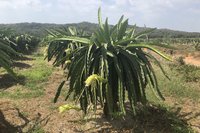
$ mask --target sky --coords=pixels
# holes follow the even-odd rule
[[[139,26],[143,26],[161,28],[166,28],[176,30],[195,32],[200,32],[200,0],[0,0],[0,23],[13,23],[28,22],[51,23],[65,24],[68,23],[76,23],[86,21],[94,23],[97,23],[97,16],[98,8],[101,7],[103,20],[107,17],[109,18],[109,24],[116,24],[121,15],[123,15],[127,18],[129,18],[129,24],[135,24]]]

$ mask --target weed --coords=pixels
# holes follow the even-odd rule
[[[181,56],[177,58],[176,61],[177,62],[179,66],[185,65],[186,64],[184,60],[184,57]]]
[[[43,127],[38,126],[36,127],[35,127],[33,131],[30,133],[45,133],[44,129],[41,128]]]

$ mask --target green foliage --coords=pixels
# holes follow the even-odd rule
[[[47,31],[49,34],[46,39],[47,42],[50,42],[48,46],[47,52],[47,54],[45,58],[49,59],[47,60],[49,61],[53,59],[55,59],[53,63],[53,65],[58,66],[65,63],[67,61],[65,60],[69,60],[70,57],[68,56],[72,53],[70,52],[73,51],[77,48],[83,45],[84,42],[89,43],[88,39],[83,38],[79,38],[84,36],[84,37],[88,36],[85,32],[81,30],[77,30],[77,29],[73,27],[69,27],[68,29],[58,30],[47,30]],[[72,41],[75,39],[79,41],[79,42]],[[66,69],[66,66],[65,67]]]
[[[182,38],[177,38],[169,37],[171,38],[167,37],[169,38],[151,38],[149,39],[149,43],[155,45],[166,48],[173,49],[173,50],[180,49],[178,50],[182,49],[182,50],[184,49],[185,51],[185,47],[178,47],[177,44],[182,45],[189,46],[188,49],[190,46],[190,50],[192,47],[192,51],[193,49],[197,51],[198,51],[200,42],[200,39],[198,38],[186,38],[188,37]]]
[[[32,52],[34,52],[32,51],[36,48],[40,41],[39,39],[33,36],[27,34],[16,36],[11,37],[12,41],[16,44],[11,46],[17,51],[21,53],[27,53],[25,54]]]
[[[2,67],[10,74],[14,76],[15,75],[11,68],[12,60],[11,56],[12,57],[13,56],[17,56],[18,54],[15,50],[11,48],[9,42],[11,41],[6,37],[5,36],[3,37],[4,36],[0,37],[0,67]]]
[[[0,38],[8,37],[11,36],[15,34],[15,31],[13,29],[9,28],[1,28],[0,31]]]
[[[38,44],[39,44],[40,40],[38,37],[32,36],[28,34],[20,34],[20,35],[18,34],[13,30],[9,28],[5,28],[5,29],[0,30],[0,38],[4,38],[4,40],[7,40],[10,46],[16,51],[22,53],[26,53],[31,52],[35,49]]]
[[[178,70],[182,75],[184,76],[182,76],[185,81],[188,82],[199,82],[200,80],[200,68],[196,66],[192,65],[183,65],[179,66],[175,69]]]
[[[70,95],[73,95],[74,100],[79,101],[82,110],[87,113],[90,105],[92,106],[95,112],[99,103],[104,110],[104,114],[107,116],[112,116],[115,114],[119,114],[126,115],[126,108],[125,104],[126,98],[126,93],[127,93],[133,114],[136,114],[136,106],[138,102],[144,104],[147,102],[145,89],[149,85],[156,96],[160,99],[164,99],[159,90],[158,87],[157,79],[149,59],[155,60],[162,71],[165,74],[159,62],[153,56],[148,53],[146,53],[141,49],[146,48],[156,53],[166,59],[170,60],[170,59],[155,49],[150,45],[138,43],[138,39],[155,29],[151,29],[135,34],[135,26],[128,29],[128,19],[124,20],[122,16],[117,24],[112,27],[108,25],[108,18],[103,25],[101,18],[100,9],[98,17],[99,21],[99,27],[90,38],[82,35],[78,36],[69,36],[63,35],[60,37],[51,33],[51,35],[55,37],[51,39],[48,50],[48,55],[47,57],[49,61],[54,57],[56,57],[54,64],[58,65],[62,61],[70,60],[68,79],[70,80],[69,89],[66,99],[67,100]],[[92,82],[96,85],[91,84],[89,85],[86,84],[91,75],[97,75]],[[63,56],[65,50],[71,48],[71,52]]]
[[[26,87],[32,90],[38,90],[42,88],[40,83],[39,85],[38,83],[46,82],[47,81],[49,76],[52,74],[53,68],[49,66],[44,62],[43,61],[43,57],[41,56],[36,57],[38,58],[33,58],[35,59],[35,63],[33,65],[31,69],[19,72],[18,74],[22,76],[26,77],[27,82],[25,84]]]
[[[19,99],[23,99],[36,98],[42,96],[44,94],[43,90],[38,90],[26,92],[23,91],[25,90],[21,90],[19,89],[15,91],[11,93],[12,92],[0,91],[0,98],[4,98]]]
[[[65,81],[63,81],[58,88],[54,99],[54,103],[56,103],[59,96],[60,96],[61,90],[63,86],[65,83]]]
[[[196,43],[198,44],[195,44],[195,49],[196,51],[200,51],[200,43]]]
[[[184,60],[184,57],[181,56],[176,59],[176,60],[179,66],[185,65],[186,64]]]
[[[161,72],[160,72],[158,67],[154,65],[154,69],[156,72],[157,77],[159,80],[159,85],[160,89],[166,97],[175,98],[175,99],[177,102],[182,101],[185,99],[189,99],[193,101],[198,102],[200,99],[200,89],[199,91],[200,82],[195,82],[197,81],[191,82],[186,82],[186,78],[187,74],[186,75],[183,69],[181,73],[178,69],[182,68],[185,66],[180,66],[176,64],[170,64],[168,67],[167,63],[164,67],[165,71],[167,72],[170,77],[171,80],[166,80],[166,79]],[[147,90],[148,95],[147,96],[154,101],[157,102],[159,101],[153,97],[152,92],[147,89],[148,91]],[[191,73],[197,73],[197,70],[193,69],[194,72],[188,72]],[[163,102],[158,102],[160,103],[162,103]]]

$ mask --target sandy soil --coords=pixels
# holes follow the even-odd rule
[[[199,53],[196,53],[192,54],[194,55],[190,54],[187,56],[185,56],[184,60],[186,63],[187,64],[191,64],[196,66],[200,66],[200,51]]]

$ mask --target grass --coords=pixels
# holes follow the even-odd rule
[[[0,98],[7,98],[16,99],[31,98],[35,98],[43,95],[44,94],[43,91],[39,90],[35,91],[25,92],[21,91],[7,92],[0,92]]]
[[[36,128],[35,127],[33,131],[30,132],[33,133],[45,133],[44,129],[42,127],[38,126]]]
[[[185,65],[180,67],[178,66],[171,65],[166,64],[165,63],[164,68],[170,78],[170,80],[169,80],[163,76],[162,72],[160,71],[159,70],[157,66],[153,65],[154,66],[158,81],[159,87],[164,97],[171,98],[173,103],[175,99],[176,104],[177,103],[181,105],[186,103],[183,102],[186,100],[191,100],[194,104],[199,102],[200,100],[200,82],[196,82],[196,77],[194,81],[192,77],[196,75],[194,73],[198,73],[200,68],[199,68],[192,66],[187,66]],[[159,106],[158,109],[159,110],[163,111],[164,110],[163,116],[159,116],[167,119],[162,119],[163,125],[171,124],[169,126],[171,132],[182,133],[191,133],[195,132],[184,121],[184,118],[180,118],[178,113],[177,112],[177,107],[171,106],[171,105],[156,98],[150,88],[147,88],[147,97],[150,103],[154,105]],[[155,119],[159,120],[159,117],[155,117]],[[152,118],[155,115],[151,114]],[[192,79],[188,81],[188,79]]]
[[[43,58],[44,57],[40,56],[38,57],[37,57],[34,64],[33,65],[32,69],[25,71],[20,72],[19,75],[26,77],[26,78],[28,82],[25,83],[25,86],[30,89],[33,90],[37,90],[42,88],[43,84],[40,84],[45,82],[49,79],[48,78],[51,74],[53,70],[53,68],[47,65],[43,59]]]
[[[24,69],[20,70],[14,69],[17,73],[17,76],[20,77],[25,77],[24,81],[20,81],[20,79],[19,78],[19,82],[24,82],[20,84],[22,85],[16,85],[16,89],[15,90],[10,92],[8,91],[1,91],[0,94],[0,98],[4,97],[5,98],[21,99],[24,98],[35,98],[43,95],[44,94],[44,90],[45,82],[48,81],[48,77],[52,74],[53,70],[53,67],[49,66],[44,60],[44,57],[40,54],[35,54],[33,55],[32,55],[28,58],[33,58],[32,63],[33,63],[31,68],[23,70]],[[18,82],[17,80],[16,82]]]
[[[159,70],[157,66],[154,66],[156,73],[158,81],[159,87],[164,96],[171,97],[175,98],[177,101],[180,101],[185,98],[195,101],[199,101],[200,99],[200,83],[192,80],[191,82],[186,82],[185,77],[186,79],[186,74],[182,73],[180,73],[177,69],[173,68],[166,64],[164,67],[164,68],[169,76],[170,78],[170,80],[163,76],[162,72],[160,71]],[[150,93],[152,93],[149,88],[148,90],[149,96],[150,101],[157,101],[155,97]],[[187,76],[191,76],[191,73],[195,73],[195,70],[200,70],[198,69],[193,69],[193,71],[190,70],[189,74],[187,74]]]

